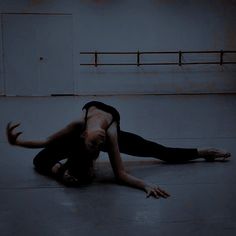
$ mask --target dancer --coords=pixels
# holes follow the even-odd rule
[[[228,152],[220,149],[212,148],[177,148],[167,147],[145,139],[135,134],[120,130],[120,113],[113,107],[97,101],[93,101],[85,104],[81,118],[69,124],[64,128],[46,139],[41,141],[28,141],[18,138],[23,132],[13,132],[20,124],[14,124],[8,123],[6,130],[9,144],[29,148],[43,148],[35,157],[33,161],[36,170],[43,174],[52,176],[60,180],[68,186],[89,183],[93,180],[94,176],[93,166],[95,161],[98,158],[100,150],[108,153],[110,162],[115,176],[120,183],[144,190],[149,198],[150,195],[156,198],[162,197],[165,198],[171,196],[157,185],[146,183],[142,180],[127,173],[123,164],[120,153],[136,156],[157,158],[166,162],[177,163],[186,162],[200,158],[210,161],[220,158],[224,160],[232,155]],[[67,161],[64,164],[60,161],[64,159]]]

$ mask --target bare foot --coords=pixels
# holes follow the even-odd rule
[[[231,155],[231,153],[221,149],[213,148],[199,148],[198,151],[199,157],[201,157],[205,159],[207,161],[215,161],[215,159],[220,158],[223,160],[225,160],[225,159],[230,157]]]
[[[56,163],[52,168],[51,170],[54,175],[57,175],[60,171],[60,169],[62,165],[61,163]]]

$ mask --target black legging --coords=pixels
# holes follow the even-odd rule
[[[121,131],[120,130],[118,139],[120,152],[125,154],[142,157],[153,157],[167,162],[176,163],[180,163],[188,161],[193,160],[199,157],[198,152],[196,148],[173,148],[167,147],[151,141],[145,139],[135,134],[127,132]],[[84,150],[76,150],[76,152],[64,149],[60,146],[49,147],[45,148],[37,154],[33,161],[34,164],[37,170],[41,172],[46,174],[50,174],[53,166],[58,162],[63,159],[69,158],[67,162],[68,169],[74,169],[75,172],[79,162],[79,159],[83,158],[83,165],[87,165],[87,167],[92,163],[90,162],[86,162],[86,154]],[[107,152],[107,148],[103,147],[101,151]],[[80,171],[84,170],[87,168],[82,168]]]
[[[124,153],[130,155],[144,157],[152,157],[168,162],[179,163],[188,161],[193,160],[198,158],[198,152],[196,148],[175,148],[167,147],[151,141],[145,139],[135,134],[127,132],[121,131],[120,130],[119,139],[119,148],[121,153]]]

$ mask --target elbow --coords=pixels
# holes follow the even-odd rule
[[[116,173],[115,176],[117,181],[120,182],[124,182],[127,178],[127,173],[124,171],[120,171]]]

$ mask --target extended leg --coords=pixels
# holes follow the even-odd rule
[[[177,163],[180,162],[184,162],[192,160],[199,158],[198,152],[196,148],[175,148],[167,147],[151,141],[145,139],[135,134],[127,132],[121,131],[120,130],[119,137],[119,144],[120,152],[125,154],[143,157],[152,157],[160,159],[167,162],[173,162]]]

